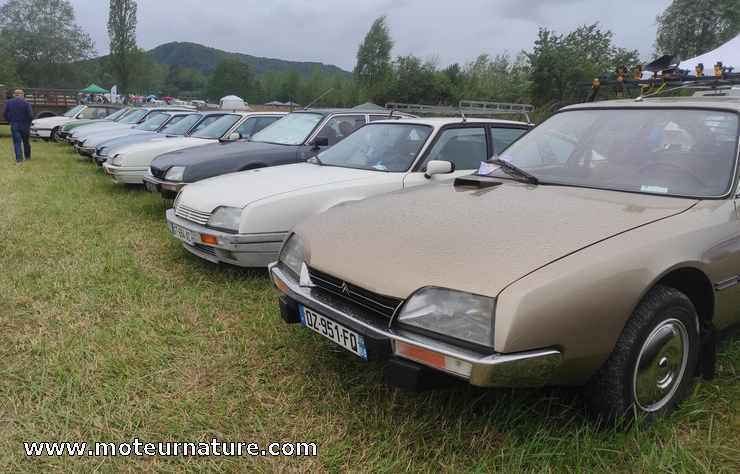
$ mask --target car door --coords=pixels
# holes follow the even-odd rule
[[[415,170],[407,174],[404,180],[404,188],[442,180],[449,180],[455,177],[472,173],[479,168],[481,162],[487,160],[491,154],[487,130],[484,124],[474,125],[461,124],[457,126],[447,126],[440,130],[427,151],[422,162],[416,166]],[[425,177],[426,163],[433,160],[450,161],[454,166],[454,172],[442,175],[436,175],[429,178]]]

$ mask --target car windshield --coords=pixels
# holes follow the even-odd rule
[[[411,167],[424,143],[428,138],[432,130],[429,126],[409,124],[387,124],[369,124],[357,130],[348,137],[319,155],[320,164],[370,170],[392,172],[405,172]]]
[[[149,115],[145,121],[139,125],[134,128],[145,131],[156,131],[170,118],[170,114],[156,112]]]
[[[206,139],[219,139],[224,136],[224,135],[241,117],[240,115],[230,114],[221,117],[206,127],[192,134],[191,137]]]
[[[73,117],[81,111],[86,106],[82,105],[79,105],[75,107],[62,114],[66,117]]]
[[[533,175],[541,182],[612,190],[666,195],[700,197],[719,197],[725,195],[731,186],[737,157],[738,115],[734,113],[699,109],[674,109],[642,108],[626,109],[573,110],[557,114],[511,145],[499,158]],[[499,168],[490,173],[504,178],[503,168]]]
[[[178,136],[183,136],[203,117],[199,114],[193,114],[182,117],[179,121],[175,121],[175,119],[162,129],[161,133],[169,135]]]
[[[113,121],[117,121],[126,115],[129,111],[129,109],[120,109],[105,117],[104,119],[106,120]]]
[[[145,109],[139,109],[132,111],[123,118],[120,122],[127,124],[135,124],[139,122],[149,111]]]
[[[273,143],[287,145],[299,145],[303,143],[321,120],[324,116],[322,114],[310,113],[293,113],[286,116],[252,136],[251,141]]]

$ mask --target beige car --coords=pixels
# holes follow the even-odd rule
[[[298,226],[283,247],[279,261],[270,267],[272,280],[281,293],[281,313],[286,322],[303,324],[366,360],[388,360],[387,380],[406,385],[423,384],[428,374],[446,373],[478,386],[583,385],[590,405],[601,417],[616,418],[634,409],[650,418],[670,412],[688,392],[695,375],[712,373],[715,335],[740,321],[740,215],[737,182],[739,99],[694,98],[604,102],[567,107],[512,144],[502,155],[482,164],[477,174],[456,180],[455,185],[430,185],[332,209]]]

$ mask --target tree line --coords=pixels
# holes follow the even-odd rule
[[[437,104],[454,104],[462,99],[533,103],[540,107],[553,107],[585,98],[584,83],[622,66],[631,68],[641,62],[638,52],[619,47],[614,41],[613,34],[596,23],[563,33],[542,27],[530,48],[517,54],[481,55],[467,63],[442,66],[434,60],[413,56],[393,56],[393,40],[385,16],[375,20],[357,51],[357,60],[352,75],[330,74],[316,68],[306,76],[292,70],[256,74],[248,64],[232,58],[223,59],[209,75],[191,68],[163,65],[138,47],[136,41],[136,2],[132,0],[111,0],[108,24],[111,52],[102,60],[96,58],[92,40],[76,23],[73,9],[67,0],[8,0],[0,6],[0,83],[32,86],[77,88],[90,82],[118,84],[121,91],[140,94],[148,93],[215,100],[227,94],[237,94],[252,103],[262,103],[274,100],[306,104],[329,89],[319,105],[349,106],[370,100],[381,105],[390,102]],[[688,58],[712,49],[740,33],[740,0],[674,0],[657,18],[658,29],[655,44],[655,54],[674,54],[681,58]]]

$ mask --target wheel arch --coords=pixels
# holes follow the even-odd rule
[[[695,266],[690,266],[686,265],[673,268],[665,272],[648,288],[646,292],[658,285],[668,286],[684,293],[691,301],[694,306],[701,321],[705,323],[711,323],[714,317],[715,305],[715,296],[714,287],[710,279],[705,272]]]

